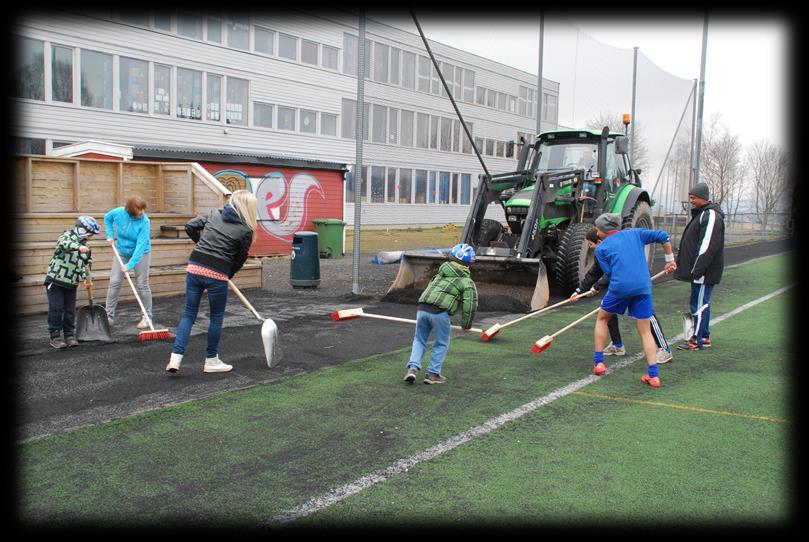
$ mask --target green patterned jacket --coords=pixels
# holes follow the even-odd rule
[[[86,245],[86,241],[71,229],[63,233],[56,242],[56,247],[45,277],[45,284],[54,283],[64,287],[72,288],[77,287],[80,282],[90,278],[90,267],[92,263],[91,253],[89,252],[83,254],[79,252],[79,248]]]
[[[448,312],[450,316],[454,314],[460,306],[462,310],[462,327],[467,328],[471,327],[478,304],[478,295],[476,287],[470,275],[469,267],[453,261],[449,261],[442,264],[434,277],[419,298],[419,303],[433,305]]]

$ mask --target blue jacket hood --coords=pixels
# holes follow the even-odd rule
[[[221,216],[224,221],[233,223],[242,224],[243,222],[241,218],[236,211],[230,204],[226,204],[222,210]]]

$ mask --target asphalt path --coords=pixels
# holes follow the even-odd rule
[[[140,316],[137,304],[120,304],[113,333],[114,343],[95,342],[57,351],[49,346],[45,314],[14,319],[14,441],[21,442],[217,394],[275,382],[351,360],[401,349],[403,372],[413,337],[412,325],[368,319],[333,322],[331,312],[361,306],[367,312],[414,319],[415,305],[382,301],[385,288],[392,282],[398,265],[369,265],[371,255],[361,256],[360,283],[366,285],[359,295],[352,294],[353,264],[350,256],[321,262],[321,286],[315,289],[295,290],[289,284],[289,259],[264,262],[264,287],[242,291],[262,316],[273,318],[279,328],[282,359],[276,367],[267,367],[260,335],[261,324],[241,304],[235,295],[229,295],[219,357],[235,367],[230,373],[206,374],[202,371],[205,355],[205,335],[208,323],[206,301],[202,304],[179,374],[173,375],[165,371],[173,340],[138,341],[135,325]],[[781,240],[725,247],[725,266],[795,249],[790,241]],[[183,310],[184,297],[154,299],[153,307],[155,326],[174,332]],[[475,326],[483,328],[519,316],[496,310],[486,310],[485,303],[476,317]],[[654,272],[661,270],[664,264],[661,250],[655,257]],[[552,304],[563,298],[551,298]],[[80,294],[79,306],[85,298]]]

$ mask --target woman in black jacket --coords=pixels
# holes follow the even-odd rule
[[[256,213],[257,201],[255,195],[246,190],[238,190],[232,194],[229,202],[221,209],[212,210],[206,217],[198,217],[191,220],[185,226],[186,233],[197,245],[190,255],[186,271],[186,294],[185,309],[178,326],[170,360],[166,370],[173,373],[177,373],[184,354],[192,326],[196,318],[203,293],[207,289],[211,313],[207,336],[207,346],[204,373],[229,372],[233,367],[224,363],[218,358],[218,348],[227,300],[228,282],[241,268],[246,260],[257,224]]]

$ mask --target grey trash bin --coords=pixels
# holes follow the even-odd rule
[[[294,234],[292,245],[291,259],[290,282],[293,288],[309,288],[319,286],[320,280],[319,255],[318,248],[318,234],[314,232],[299,232]]]

